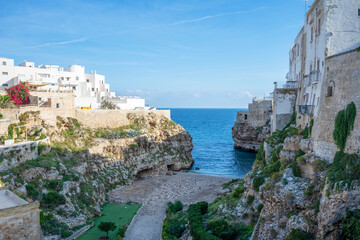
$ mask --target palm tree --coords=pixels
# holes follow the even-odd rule
[[[0,108],[14,108],[15,106],[13,102],[11,101],[9,96],[7,95],[0,95]]]

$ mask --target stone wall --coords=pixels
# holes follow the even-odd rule
[[[36,240],[43,239],[40,227],[40,216],[39,203],[35,202],[24,205],[0,210],[0,239],[6,240],[10,240],[14,239],[19,240]]]
[[[296,102],[297,93],[297,89],[286,89],[278,88],[274,90],[273,103],[273,113],[271,117],[271,132],[282,129],[290,122],[292,114],[293,114]]]
[[[38,156],[38,144],[41,143],[48,144],[50,143],[48,138],[38,141],[34,141],[23,143],[17,144],[10,146],[1,146],[0,149],[0,172],[6,171],[12,168],[17,166],[22,163],[28,160],[36,159]]]
[[[345,53],[330,57],[326,59],[327,76],[322,88],[320,103],[320,110],[318,114],[315,118],[312,135],[314,139],[314,150],[316,155],[330,161],[332,161],[334,155],[338,150],[333,139],[333,134],[335,118],[338,112],[344,109],[347,105],[353,101],[357,108],[357,114],[355,122],[355,127],[348,139],[345,151],[350,153],[354,153],[359,149],[360,143],[360,96],[359,92],[360,74],[360,53],[356,51],[351,51]],[[333,87],[333,96],[327,96],[328,87]]]
[[[146,116],[149,114],[153,114],[159,116],[163,116],[170,119],[170,110],[153,110],[155,111],[145,110],[91,110],[85,109],[81,110],[76,110],[74,118],[78,119],[82,123],[87,127],[92,128],[112,127],[110,128],[118,127],[130,124],[129,120],[127,117],[128,114],[133,114],[137,117],[141,117]]]
[[[249,104],[249,114],[248,119],[249,124],[253,127],[260,127],[266,125],[270,122],[270,116],[272,112],[272,100],[266,99],[254,99],[252,103]]]
[[[255,152],[259,149],[261,144],[266,138],[270,133],[269,123],[270,121],[270,116],[272,112],[272,100],[266,99],[260,99],[254,98],[252,102],[249,105],[249,111],[241,111],[237,112],[237,119],[232,129],[232,137],[234,141],[234,146],[235,148],[247,151]]]
[[[45,108],[33,106],[26,107],[22,107],[18,109],[2,109],[1,111],[5,119],[16,119],[23,113],[30,111],[40,111],[39,117],[47,122],[52,125],[56,125],[56,121],[57,116],[66,117],[70,117],[78,119],[82,123],[87,127],[92,128],[112,127],[113,128],[128,125],[129,121],[127,117],[128,114],[134,114],[138,117],[144,116],[149,114],[154,114],[158,116],[163,116],[170,119],[170,110],[104,110],[98,109],[94,110],[90,109],[60,108],[61,109],[51,108]]]

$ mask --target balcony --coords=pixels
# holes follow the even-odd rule
[[[277,82],[273,83],[275,84],[275,89],[297,89],[298,87],[298,82],[296,81],[287,81],[285,82]]]
[[[304,80],[304,85],[307,86],[311,85],[312,84],[317,84],[319,82],[320,76],[319,78],[320,72],[318,71],[312,71],[310,74],[306,75],[305,74],[303,78]]]
[[[315,106],[313,105],[299,105],[298,108],[298,112],[301,114],[312,116],[314,114],[314,110]]]

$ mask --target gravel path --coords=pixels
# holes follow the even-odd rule
[[[165,215],[166,206],[169,201],[181,200],[185,205],[202,201],[212,202],[222,189],[221,185],[226,182],[232,180],[227,178],[180,172],[175,175],[170,176],[166,175],[138,180],[134,182],[131,186],[122,186],[110,192],[110,202],[121,203],[125,203],[130,201],[144,204],[134,218],[126,233],[125,240],[157,240],[161,239],[162,226]]]

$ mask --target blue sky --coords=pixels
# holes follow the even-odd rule
[[[0,56],[14,58],[16,65],[24,60],[33,61],[37,64],[56,64],[64,67],[74,63],[84,65],[87,72],[96,68],[98,74],[106,75],[106,80],[118,95],[138,95],[146,98],[148,104],[158,107],[229,107],[238,108],[247,107],[253,96],[264,96],[273,90],[273,81],[284,81],[288,68],[288,53],[291,45],[301,27],[304,14],[304,0],[180,0],[110,0],[104,1],[78,0],[1,1],[0,16]]]

